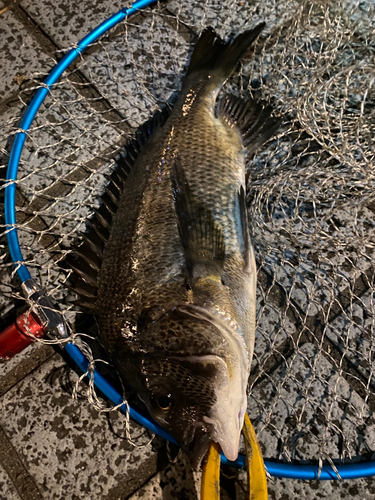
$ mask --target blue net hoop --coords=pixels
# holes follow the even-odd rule
[[[27,133],[39,109],[53,86],[72,62],[100,37],[118,24],[141,10],[154,4],[158,0],[138,0],[129,8],[124,8],[99,25],[80,41],[63,58],[52,70],[33,98],[20,124],[20,131],[16,134],[9,161],[7,173],[5,192],[5,218],[8,242],[11,257],[16,267],[17,274],[22,282],[31,279],[30,273],[24,262],[18,238],[16,224],[16,211],[15,198],[18,169]],[[367,477],[375,475],[375,461],[332,466],[328,465],[320,466],[283,463],[265,461],[265,465],[269,474],[274,477],[307,480],[321,480],[354,479]],[[174,443],[174,438],[153,421],[127,405],[122,404],[123,398],[114,388],[98,371],[94,369],[94,382],[96,387],[110,400],[116,405],[123,405],[119,408],[125,413],[129,411],[129,416],[137,422],[152,432]],[[72,343],[68,343],[64,346],[66,351],[82,372],[87,372],[89,362],[77,346]],[[245,467],[245,457],[241,454],[235,462],[228,461],[222,453],[222,463],[241,469]]]

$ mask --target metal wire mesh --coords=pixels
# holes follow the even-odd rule
[[[60,264],[80,236],[115,165],[115,158],[140,124],[176,97],[195,40],[205,26],[212,26],[223,36],[238,32],[264,19],[268,25],[239,71],[226,83],[226,89],[244,96],[252,94],[270,102],[285,121],[277,137],[249,160],[248,205],[258,267],[257,333],[255,353],[249,387],[249,411],[266,457],[287,460],[371,460],[375,446],[374,337],[374,239],[375,69],[375,8],[371,0],[260,2],[191,1],[162,3],[122,23],[87,50],[54,86],[28,132],[17,184],[17,227],[25,261],[34,279],[56,300],[72,332],[76,332],[76,320],[80,314],[64,284],[69,274]],[[3,315],[22,306],[20,290],[6,246],[3,225],[0,260],[0,305]],[[21,85],[18,108],[21,113],[45,75],[39,73]],[[20,115],[14,115],[14,105],[6,126],[2,168],[3,173]]]

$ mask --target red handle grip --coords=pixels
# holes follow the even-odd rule
[[[44,335],[44,327],[35,317],[31,312],[25,312],[18,317],[15,322],[3,331],[0,335],[0,361],[5,361],[22,351],[37,338],[42,338]]]

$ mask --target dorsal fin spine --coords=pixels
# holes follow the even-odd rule
[[[129,143],[122,154],[118,157],[117,168],[113,171],[109,182],[105,188],[105,192],[101,197],[101,204],[88,222],[90,230],[82,235],[84,242],[76,251],[77,259],[72,260],[70,253],[65,262],[74,272],[76,278],[74,287],[66,286],[84,298],[75,302],[85,308],[94,309],[98,277],[104,248],[110,234],[112,219],[116,213],[123,188],[128,176],[137,160],[143,147],[156,128],[164,124],[170,114],[170,110],[167,106],[162,112],[158,112],[147,122],[138,129],[134,140]]]

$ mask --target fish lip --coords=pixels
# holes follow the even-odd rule
[[[214,442],[218,443],[220,447],[224,446],[225,452],[222,448],[222,452],[228,460],[235,461],[238,457],[238,441],[231,446],[225,439],[213,439],[205,426],[198,426],[195,431],[193,440],[188,447],[182,448],[188,457],[193,470],[197,472],[200,470],[202,462],[209,449],[210,444]]]
[[[231,433],[228,434],[222,427],[220,421],[216,419],[211,419],[208,417],[204,417],[204,421],[212,427],[213,431],[211,434],[211,439],[219,444],[223,454],[229,461],[233,461],[237,460],[238,456],[239,443],[240,439],[241,431],[237,432],[236,435],[231,435]]]
[[[191,444],[186,447],[183,447],[183,450],[188,457],[191,465],[197,473],[200,469],[202,461],[206,454],[212,441],[212,439],[207,432],[207,427],[202,425],[198,425],[195,429],[194,436]]]
[[[199,471],[203,460],[208,451],[209,447],[212,442],[217,442],[222,450],[222,452],[228,460],[235,461],[238,457],[238,451],[240,435],[238,435],[238,440],[234,439],[231,443],[222,433],[218,432],[217,426],[215,426],[213,420],[206,418],[202,424],[198,424],[195,430],[193,439],[189,446],[182,446],[183,450],[189,458],[192,468],[197,472]]]

